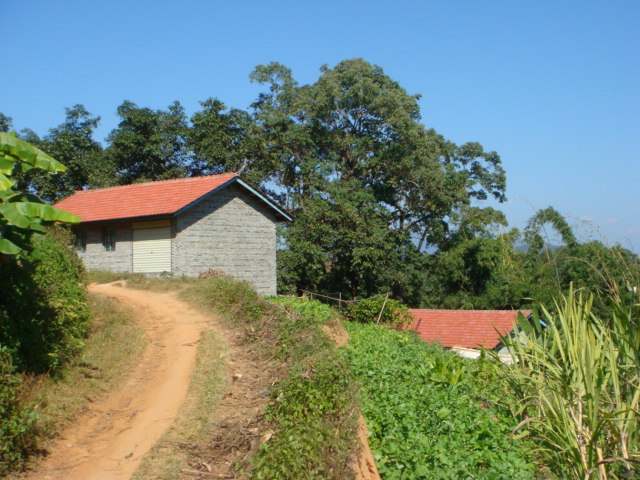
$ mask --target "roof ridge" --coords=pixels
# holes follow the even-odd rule
[[[139,187],[155,185],[164,183],[181,182],[192,180],[192,181],[204,179],[208,179],[214,177],[221,177],[225,176],[234,177],[240,177],[236,172],[224,172],[226,173],[208,175],[177,178],[136,183],[124,185],[119,185],[108,187],[94,188],[83,190],[77,190],[73,193],[99,192],[109,190],[114,190],[135,187]]]

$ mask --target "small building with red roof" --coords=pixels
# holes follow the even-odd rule
[[[413,318],[412,324],[408,328],[415,331],[420,338],[429,343],[438,343],[445,347],[454,349],[462,352],[480,348],[495,349],[501,345],[501,336],[508,336],[514,329],[514,325],[520,312],[526,317],[532,314],[529,310],[454,310],[432,309],[410,309],[409,311]]]
[[[82,221],[75,229],[78,252],[88,270],[101,270],[153,274],[167,273],[175,275],[196,276],[205,271],[214,270],[251,283],[261,295],[276,294],[276,223],[291,221],[290,215],[267,195],[243,180],[235,173],[224,174],[159,181],[98,189],[77,191],[54,206],[80,216]]]

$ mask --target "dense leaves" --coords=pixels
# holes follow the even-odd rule
[[[369,442],[383,479],[448,479],[452,478],[515,479],[534,479],[532,461],[520,442],[509,438],[511,431],[518,422],[508,411],[494,406],[488,399],[486,380],[475,370],[476,366],[454,354],[418,340],[408,332],[398,332],[373,325],[347,323],[350,338],[346,358],[362,387],[362,408],[370,433]]]
[[[34,239],[33,249],[26,258],[33,268],[27,269],[13,262],[0,264],[0,277],[6,281],[4,291],[0,299],[0,345],[8,347],[12,354],[14,364],[22,370],[38,372],[56,371],[67,361],[80,351],[89,321],[89,314],[83,283],[83,269],[79,259],[69,247],[71,239],[69,233],[56,227],[45,236],[39,236]]]
[[[10,260],[19,260],[31,246],[31,239],[33,235],[45,232],[45,225],[50,225],[55,222],[76,223],[81,219],[76,216],[64,211],[52,207],[36,196],[22,191],[17,186],[18,182],[17,177],[28,172],[38,171],[47,174],[66,171],[64,166],[41,150],[9,133],[0,132],[0,263],[4,263]]]
[[[572,290],[555,305],[555,313],[541,305],[545,329],[540,322],[533,328],[524,324],[518,335],[504,340],[513,360],[511,365],[503,365],[499,362],[491,363],[498,372],[498,383],[504,386],[503,400],[516,398],[517,411],[525,421],[520,425],[521,435],[536,439],[536,449],[552,471],[561,478],[638,478],[638,457],[640,453],[640,422],[638,409],[640,400],[640,335],[639,308],[637,292],[634,305],[627,306],[619,298],[611,303],[607,317],[597,316],[592,309],[593,297],[581,296]]]
[[[19,188],[54,201],[77,189],[234,171],[279,200],[293,214],[295,221],[279,228],[278,275],[279,291],[291,293],[305,289],[354,299],[385,293],[414,307],[476,308],[524,308],[535,298],[548,304],[572,282],[579,287],[593,286],[597,292],[594,309],[601,313],[613,279],[628,289],[637,284],[625,277],[637,277],[638,257],[631,252],[597,242],[580,243],[565,219],[553,208],[545,208],[533,216],[522,235],[508,226],[503,213],[482,203],[487,199],[505,201],[506,175],[500,156],[474,141],[456,145],[422,122],[418,96],[406,90],[380,67],[355,57],[321,69],[316,81],[300,85],[289,68],[276,62],[256,66],[249,78],[263,89],[247,110],[231,108],[215,97],[207,98],[189,118],[179,101],[161,109],[147,108],[126,100],[116,109],[120,122],[109,134],[103,146],[92,138],[99,119],[79,104],[67,109],[65,120],[42,138],[25,129],[20,136],[69,165],[68,170],[52,175],[30,172],[17,174]],[[11,129],[11,118],[0,114],[0,130]],[[552,246],[545,232],[555,231],[561,242]],[[623,262],[629,271],[618,267]]]
[[[34,434],[35,430],[35,414],[21,403],[19,393],[21,378],[12,363],[12,356],[6,347],[0,346],[0,476],[9,473],[13,467],[22,463],[28,454],[34,450],[35,446]]]

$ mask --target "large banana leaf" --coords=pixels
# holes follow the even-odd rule
[[[0,173],[6,175],[10,175],[12,172],[16,163],[14,159],[11,157],[7,155],[0,155]]]
[[[0,151],[3,155],[3,159],[4,163],[0,164],[0,172],[5,173],[4,169],[9,167],[7,160],[12,158],[20,160],[31,166],[53,173],[62,172],[66,171],[66,167],[39,149],[20,139],[12,133],[8,133],[0,132]]]
[[[39,218],[48,222],[78,223],[82,220],[79,216],[51,206],[44,203],[28,202],[18,202],[20,203],[15,203],[17,210],[25,216]]]
[[[13,182],[6,176],[2,173],[0,173],[0,190],[7,190],[13,187]]]

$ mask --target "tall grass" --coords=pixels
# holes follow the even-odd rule
[[[640,389],[640,340],[639,305],[626,303],[619,298],[611,300],[610,314],[606,319],[592,312],[593,296],[578,294],[572,289],[555,303],[554,313],[543,306],[540,312],[546,326],[537,322],[532,326],[522,321],[519,333],[511,338],[503,338],[514,360],[511,365],[494,364],[500,369],[509,394],[518,397],[523,420],[519,427],[520,435],[528,435],[538,440],[539,452],[551,470],[561,478],[590,479],[640,478],[640,436],[639,413]]]

